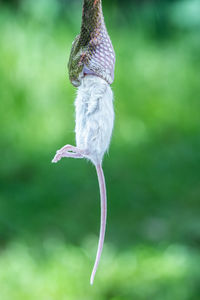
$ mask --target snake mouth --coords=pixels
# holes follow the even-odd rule
[[[73,85],[73,86],[78,87],[81,85],[81,81],[80,80],[72,79],[71,82]]]
[[[93,71],[91,70],[84,64],[83,72],[84,76],[89,75],[96,75],[97,77],[97,74]]]
[[[95,74],[97,73],[91,70],[84,64],[83,70],[82,71],[79,75],[77,79],[76,77],[71,79],[71,82],[75,87],[79,87],[81,84],[84,77],[88,75],[98,76],[98,74]]]
[[[80,86],[83,78],[84,77],[83,72],[83,71],[78,75],[80,76],[71,78],[71,83],[74,85],[72,86],[79,87]]]
[[[73,76],[73,77],[69,75],[70,80],[73,86],[75,87],[79,87],[81,85],[82,81],[82,80],[85,76],[86,75],[83,71],[77,76]]]

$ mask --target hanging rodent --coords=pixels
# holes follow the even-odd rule
[[[94,278],[100,259],[104,241],[106,225],[107,205],[106,188],[102,164],[103,157],[109,146],[113,128],[114,121],[113,94],[110,85],[114,79],[115,55],[113,47],[105,26],[101,0],[84,0],[83,7],[83,13],[81,31],[73,43],[68,65],[70,81],[78,90],[75,103],[76,113],[76,146],[66,145],[57,152],[52,162],[57,163],[62,157],[81,158],[89,159],[95,165],[99,183],[101,202],[101,221],[99,241],[96,259],[92,273],[90,283],[93,284]]]

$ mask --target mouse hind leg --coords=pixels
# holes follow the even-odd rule
[[[53,163],[57,163],[59,161],[64,157],[75,158],[80,158],[78,159],[84,158],[84,156],[86,153],[82,150],[74,146],[70,145],[65,145],[65,146],[61,148],[61,149],[57,151],[55,156],[54,157],[52,161]]]

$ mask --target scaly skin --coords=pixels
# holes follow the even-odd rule
[[[81,85],[81,80],[85,75],[90,74],[98,76],[102,78],[110,84],[113,82],[114,78],[115,56],[114,50],[109,36],[107,32],[104,20],[102,9],[102,0],[84,0],[83,5],[83,10],[81,30],[80,34],[76,37],[72,45],[70,57],[68,65],[69,73],[69,77],[72,84],[77,87]]]

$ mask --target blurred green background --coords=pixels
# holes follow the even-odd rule
[[[55,151],[67,143],[74,144],[74,101],[76,92],[69,82],[67,72],[67,64],[72,41],[80,30],[82,0],[32,0],[16,1],[0,1],[0,173],[0,300],[196,300],[200,299],[200,92],[200,0],[176,1],[125,1],[115,0],[103,1],[106,22],[117,56],[116,73],[114,85],[116,121],[110,150],[104,161],[104,166],[108,192],[108,222],[105,246],[94,286],[90,288],[89,279],[96,252],[100,220],[98,185],[94,167],[85,161],[66,159],[56,165],[51,164]]]

